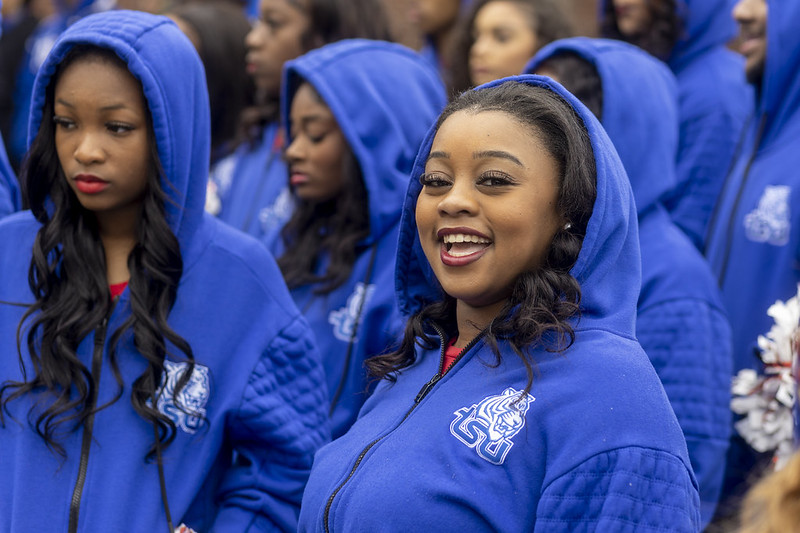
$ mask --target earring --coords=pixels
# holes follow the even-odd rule
[[[572,226],[571,222],[567,222],[563,227],[564,232],[565,231],[568,231]]]

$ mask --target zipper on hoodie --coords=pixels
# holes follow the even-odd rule
[[[69,528],[69,533],[77,533],[78,522],[83,488],[86,480],[90,450],[93,434],[94,413],[90,413],[84,425],[78,475],[74,487],[70,505]],[[102,367],[103,351],[108,323],[108,315],[103,320],[101,325],[96,329],[95,334],[91,374],[95,383],[94,391],[90,400],[90,411],[95,409],[99,393],[100,374]]]
[[[733,236],[737,214],[740,204],[747,182],[752,165],[759,150],[759,147],[765,126],[767,117],[765,112],[761,117],[754,143],[752,152],[743,171],[742,177],[727,223],[725,235],[725,242],[723,250],[722,261],[718,277],[718,284],[721,288],[724,284],[730,259],[731,251],[733,244]]]
[[[414,402],[398,424],[391,430],[384,435],[369,443],[360,453],[346,478],[336,487],[328,499],[326,505],[323,517],[324,532],[330,533],[330,525],[329,523],[331,507],[336,496],[353,477],[360,464],[370,449],[401,426],[423,399],[444,376],[442,372],[442,367],[444,360],[446,344],[444,333],[438,325],[434,323],[432,325],[439,337],[441,343],[439,364],[436,374],[427,382],[423,386],[415,397]],[[483,332],[477,336],[465,346],[453,362],[450,367],[454,366],[462,357],[471,348],[483,337]]]

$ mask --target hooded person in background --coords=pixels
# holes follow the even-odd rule
[[[642,261],[642,286],[637,305],[636,335],[660,377],[687,441],[689,455],[699,486],[703,527],[711,521],[720,494],[731,427],[730,399],[731,351],[731,331],[714,276],[704,258],[687,237],[672,221],[658,198],[675,183],[675,155],[678,143],[678,119],[677,90],[674,76],[663,63],[638,48],[623,42],[604,39],[574,38],[555,42],[539,51],[525,71],[551,76],[580,99],[599,119],[615,146],[630,180],[637,208]]]
[[[21,208],[21,195],[17,179],[8,159],[5,146],[2,135],[0,135],[0,218]],[[2,31],[2,15],[0,15],[0,35]],[[0,0],[0,6],[2,6],[2,0]]]
[[[636,45],[667,63],[677,78],[678,87],[680,132],[677,159],[677,185],[664,197],[664,203],[677,225],[687,234],[698,249],[703,250],[711,215],[732,162],[743,130],[753,111],[752,92],[744,78],[742,57],[729,49],[728,44],[735,35],[735,27],[730,15],[730,0],[601,0],[601,36],[623,40]]]
[[[414,51],[398,44],[368,40],[343,40],[314,50],[286,64],[283,92],[284,100],[283,117],[288,143],[284,156],[290,169],[284,179],[290,184],[296,209],[272,247],[293,297],[311,325],[323,359],[331,401],[331,414],[334,439],[345,432],[352,424],[367,396],[368,384],[364,360],[393,348],[401,336],[403,322],[397,309],[393,287],[397,233],[408,176],[419,144],[446,102],[444,88],[434,69]]]
[[[247,72],[253,78],[256,92],[256,104],[244,109],[241,115],[241,139],[233,154],[217,162],[210,177],[207,209],[228,224],[253,236],[265,243],[272,242],[291,215],[294,207],[286,178],[287,168],[283,158],[285,140],[280,123],[282,69],[285,63],[313,49],[341,39],[356,38],[391,40],[390,28],[381,0],[260,0],[259,17],[245,38]]]
[[[800,276],[800,153],[798,146],[800,130],[800,3],[777,0],[740,0],[733,9],[733,15],[739,25],[739,47],[745,59],[744,71],[755,90],[756,118],[747,130],[740,152],[727,179],[711,222],[706,255],[718,280],[733,329],[734,374],[748,368],[764,371],[758,356],[758,336],[767,334],[774,322],[766,310],[778,300],[785,301],[797,293]],[[731,498],[730,505],[720,511],[730,514],[737,513],[738,498],[753,479],[759,477],[771,454],[759,455],[739,436],[735,434],[728,457],[727,493]]]
[[[202,63],[191,43],[169,18],[131,11],[117,10],[85,17],[64,32],[44,62],[35,82],[29,129],[31,144],[22,173],[29,210],[0,220],[0,402],[0,531],[160,531],[182,522],[197,531],[294,531],[301,497],[316,448],[330,439],[324,376],[309,326],[293,303],[273,258],[260,243],[203,213],[210,148],[209,105]]]

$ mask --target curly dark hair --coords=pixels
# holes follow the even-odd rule
[[[58,67],[47,88],[41,124],[23,165],[22,181],[27,203],[41,226],[34,241],[28,281],[35,300],[24,313],[17,330],[17,348],[24,381],[5,381],[0,388],[0,424],[11,401],[28,394],[41,395],[29,412],[29,422],[51,450],[63,457],[67,455],[58,438],[59,434],[91,423],[95,413],[116,402],[122,396],[124,384],[117,359],[117,347],[129,343],[148,362],[147,369],[132,383],[131,404],[138,414],[157,428],[158,446],[166,447],[174,440],[176,427],[172,420],[157,410],[154,400],[163,370],[168,341],[181,351],[189,366],[177,385],[174,400],[189,380],[194,368],[194,357],[190,344],[168,326],[167,318],[175,301],[183,267],[179,243],[167,221],[164,206],[166,199],[160,183],[162,175],[150,112],[147,125],[150,142],[150,161],[147,186],[137,230],[137,243],[128,258],[131,313],[112,334],[109,341],[109,360],[117,386],[116,396],[104,405],[97,406],[98,386],[97,376],[79,360],[77,349],[82,340],[105,323],[113,308],[106,276],[106,262],[96,216],[83,207],[67,183],[56,152],[53,117],[55,85],[63,71],[76,61],[97,60],[113,63],[127,70],[127,66],[112,50],[86,45],[74,46]],[[28,380],[22,338],[35,374]],[[155,441],[146,458],[153,459],[157,446]]]
[[[612,0],[605,0],[600,21],[600,33],[604,37],[628,42],[663,60],[668,59],[675,45],[684,34],[684,22],[678,11],[676,0],[647,0],[647,4],[651,14],[652,20],[650,27],[634,36],[626,36],[621,33],[618,27],[614,7]]]
[[[498,343],[501,339],[507,342],[524,363],[528,376],[527,393],[530,389],[535,371],[528,350],[539,343],[552,352],[564,352],[574,341],[574,330],[569,319],[580,315],[581,290],[579,282],[569,273],[579,255],[596,196],[596,169],[593,151],[588,133],[582,121],[570,105],[554,92],[545,88],[509,81],[487,89],[464,92],[446,107],[437,122],[437,129],[455,112],[475,114],[487,111],[500,111],[506,113],[534,132],[557,163],[560,178],[557,209],[572,226],[560,229],[554,236],[543,266],[519,275],[508,301],[498,315],[482,332],[482,338],[491,348],[499,365],[501,357]],[[455,299],[446,295],[443,300],[427,305],[409,319],[399,348],[394,352],[369,359],[366,363],[372,376],[394,381],[398,372],[416,361],[416,344],[428,349],[437,348],[439,340],[432,328],[437,328],[448,336],[456,335]]]
[[[308,31],[303,35],[298,36],[304,53],[339,40],[354,38],[394,41],[388,16],[381,0],[308,0],[304,3],[297,0],[285,0],[306,13],[309,19]],[[239,130],[240,142],[247,142],[253,145],[260,141],[264,126],[269,123],[279,120],[279,98],[262,95],[264,100],[246,108],[242,111]]]
[[[537,37],[537,45],[541,47],[556,40],[573,36],[575,32],[568,18],[557,0],[506,0],[518,6],[522,12],[527,14],[529,26]],[[475,41],[474,30],[475,20],[479,11],[486,5],[497,0],[475,0],[471,5],[468,14],[459,23],[455,31],[451,53],[451,77],[449,91],[451,98],[474,86],[469,73],[469,63],[470,51]]]

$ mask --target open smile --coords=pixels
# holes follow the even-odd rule
[[[442,230],[439,236],[441,240],[440,253],[441,261],[448,266],[464,266],[472,263],[478,260],[489,248],[492,244],[492,240],[487,237],[475,233],[455,232]]]

